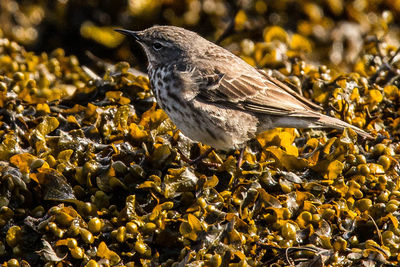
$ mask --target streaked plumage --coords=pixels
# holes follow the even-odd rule
[[[158,102],[181,131],[189,138],[209,145],[215,148],[227,150],[241,147],[258,133],[276,127],[315,128],[333,128],[342,129],[349,127],[365,138],[372,136],[358,128],[342,121],[322,114],[318,111],[320,107],[295,92],[286,85],[256,69],[228,51],[210,42],[193,32],[178,27],[168,26],[155,26],[145,30],[136,32],[124,30],[116,30],[122,33],[135,38],[143,47],[149,60],[148,70],[152,88]]]

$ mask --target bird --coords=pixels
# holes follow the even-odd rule
[[[141,45],[148,59],[148,71],[150,86],[159,105],[183,134],[190,139],[206,144],[213,148],[228,151],[234,149],[241,149],[258,134],[267,130],[279,127],[286,128],[333,128],[341,130],[350,128],[363,138],[373,138],[370,134],[358,128],[339,119],[321,113],[321,107],[296,92],[287,85],[248,64],[243,60],[229,51],[207,40],[196,33],[180,27],[172,26],[153,26],[144,30],[134,31],[123,29],[114,29],[118,32],[132,38]]]

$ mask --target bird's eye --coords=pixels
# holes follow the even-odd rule
[[[163,46],[163,45],[157,42],[153,43],[153,49],[156,50],[160,50]]]

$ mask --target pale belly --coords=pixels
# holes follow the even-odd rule
[[[240,148],[244,146],[248,140],[254,137],[257,130],[258,119],[247,113],[235,110],[220,108],[214,105],[210,105],[200,102],[194,101],[183,106],[177,103],[172,106],[164,105],[164,109],[170,118],[182,132],[186,136],[194,141],[197,141],[217,149],[227,150]]]

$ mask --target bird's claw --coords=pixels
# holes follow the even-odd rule
[[[204,153],[198,156],[197,158],[193,159],[188,158],[178,147],[177,150],[178,151],[180,155],[182,160],[190,165],[196,165],[194,166],[202,165],[208,167],[217,168],[221,165],[217,163],[204,162],[203,159],[204,159],[215,149],[211,148],[207,149]]]

